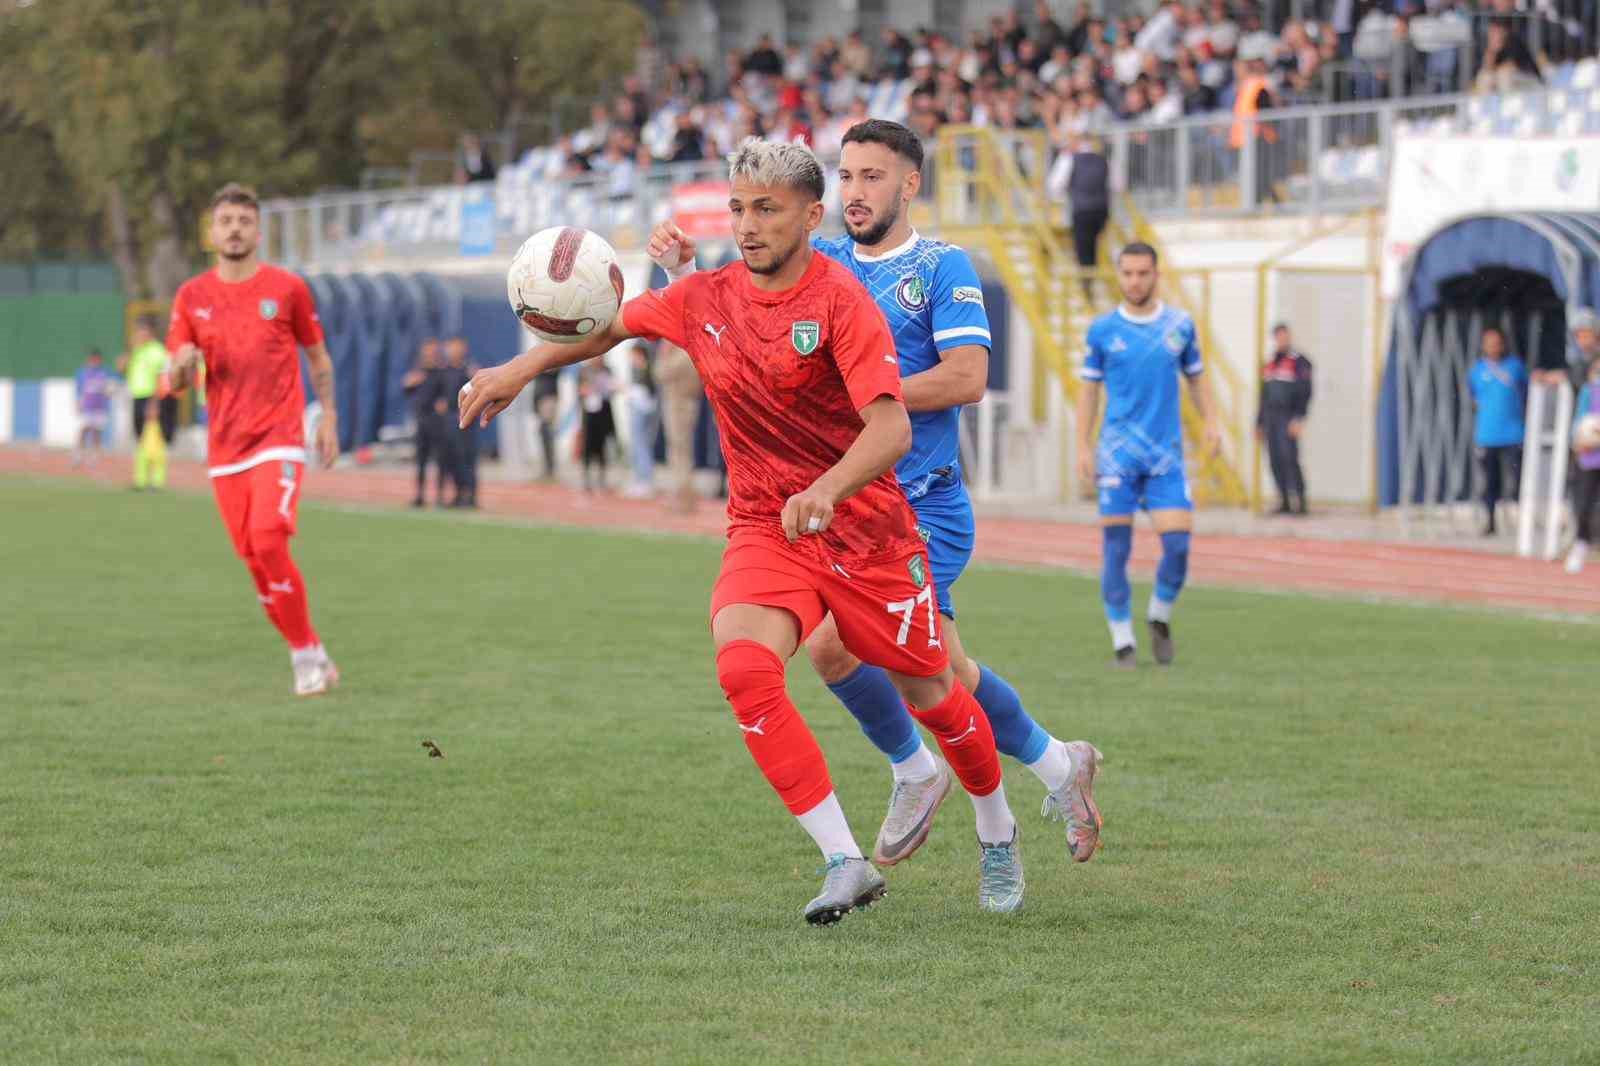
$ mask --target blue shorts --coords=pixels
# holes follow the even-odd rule
[[[975,541],[975,521],[970,498],[963,483],[956,483],[936,489],[911,502],[918,521],[918,531],[926,546],[940,613],[951,619],[956,618],[950,591],[962,574],[973,553]]]
[[[1129,517],[1139,510],[1194,510],[1184,466],[1181,461],[1164,465],[1163,469],[1153,473],[1144,465],[1125,461],[1108,465],[1103,459],[1099,466],[1101,472],[1097,478],[1099,514],[1104,517]]]

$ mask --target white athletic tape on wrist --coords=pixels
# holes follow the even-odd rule
[[[696,261],[693,257],[685,262],[680,264],[676,267],[669,269],[668,273],[672,280],[678,280],[696,272],[697,268]]]

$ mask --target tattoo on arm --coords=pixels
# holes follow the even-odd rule
[[[325,359],[311,370],[311,380],[314,392],[324,412],[335,412],[334,373],[331,359]]]

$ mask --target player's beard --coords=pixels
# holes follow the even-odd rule
[[[845,221],[847,232],[855,243],[869,247],[876,246],[899,220],[901,207],[900,201],[896,200],[891,204],[882,217],[874,216],[876,220],[859,229],[852,227],[848,220]]]
[[[257,251],[256,246],[247,240],[239,240],[239,250],[230,250],[231,241],[224,241],[219,251],[220,256],[228,261],[237,262],[247,259]]]
[[[1123,301],[1128,308],[1137,311],[1148,307],[1153,301],[1156,287],[1153,282],[1142,294],[1142,299],[1135,300],[1133,291],[1123,288]]]
[[[781,252],[775,251],[771,243],[767,243],[767,250],[772,252],[773,257],[770,262],[759,266],[751,262],[748,256],[744,256],[745,264],[751,273],[765,276],[769,276],[780,272],[797,251],[805,240],[803,234],[800,240]]]

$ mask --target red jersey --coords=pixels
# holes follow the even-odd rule
[[[310,290],[300,276],[264,263],[250,279],[237,283],[224,283],[213,269],[182,284],[173,302],[167,346],[174,354],[182,344],[193,343],[201,350],[206,370],[206,396],[209,413],[208,461],[211,477],[233,474],[270,460],[305,461],[303,420],[305,401],[298,350],[323,341],[323,333]]]
[[[839,460],[865,426],[857,412],[879,397],[902,398],[894,341],[881,310],[848,270],[822,254],[812,253],[812,261],[796,285],[780,293],[755,288],[745,265],[738,261],[713,272],[700,272],[629,301],[622,309],[624,327],[633,335],[662,338],[686,350],[698,370],[714,412],[729,473],[729,532],[751,528],[784,540],[780,515],[787,498],[804,490]],[[823,534],[803,536],[796,546],[827,562],[850,560],[858,565],[905,554],[920,547],[914,515],[891,469],[837,507],[833,524]]]

